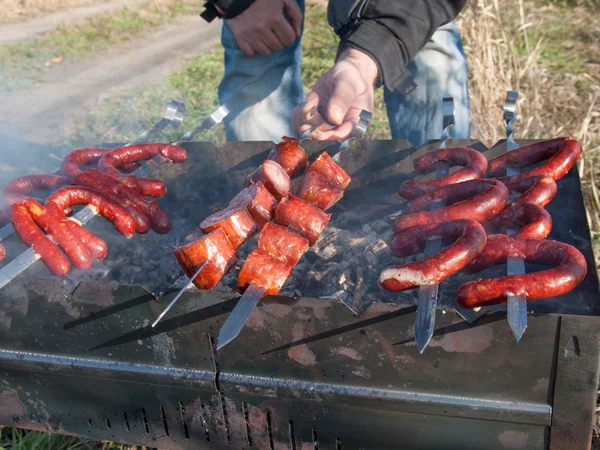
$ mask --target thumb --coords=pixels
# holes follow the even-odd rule
[[[346,76],[342,73],[334,79],[334,84],[326,110],[327,120],[331,123],[337,125],[342,124],[347,113],[353,103],[354,103],[356,95],[356,88],[354,83]]]
[[[303,17],[302,12],[300,8],[295,0],[284,0],[284,10],[296,35],[296,37],[300,37]]]

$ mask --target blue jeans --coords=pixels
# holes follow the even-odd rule
[[[293,45],[265,56],[246,56],[239,47],[230,28],[224,23],[222,31],[222,43],[225,53],[225,73],[219,88],[219,103],[228,102],[233,111],[225,120],[227,141],[244,140],[269,140],[277,142],[284,136],[294,136],[290,121],[293,108],[302,102],[304,97],[300,75],[302,56],[301,39],[297,39]],[[448,24],[439,28],[410,64],[409,68],[418,87],[408,96],[386,90],[384,96],[393,139],[408,139],[414,146],[419,146],[429,139],[439,139],[442,132],[442,97],[454,97],[456,125],[451,135],[456,138],[470,138],[469,103],[467,85],[467,67],[460,36],[454,24]],[[304,0],[298,0],[300,7],[304,12]]]

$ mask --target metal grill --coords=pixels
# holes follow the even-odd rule
[[[160,203],[174,222],[173,233],[162,237],[152,234],[125,240],[99,219],[92,221],[92,230],[108,241],[110,257],[92,281],[74,273],[71,284],[45,276],[39,263],[0,292],[0,423],[166,448],[354,449],[427,448],[588,448],[594,411],[599,365],[597,319],[599,312],[598,280],[593,268],[577,290],[561,298],[534,302],[526,335],[516,344],[500,308],[484,310],[472,325],[452,310],[453,293],[464,278],[455,277],[440,285],[442,309],[437,310],[436,331],[427,351],[420,356],[413,340],[416,294],[388,294],[370,289],[370,269],[359,261],[354,266],[363,268],[362,288],[349,291],[351,302],[319,298],[329,295],[330,281],[302,283],[310,270],[335,269],[335,261],[319,261],[319,253],[308,254],[306,264],[280,297],[266,298],[254,312],[239,338],[217,355],[212,341],[239,297],[226,285],[211,293],[187,292],[168,317],[154,329],[149,325],[177,289],[170,284],[182,274],[170,265],[172,247],[191,239],[200,220],[229,201],[242,186],[244,176],[263,159],[273,143],[231,143],[219,149],[208,143],[189,143],[190,161],[184,165],[154,166],[152,175],[166,180],[169,193]],[[432,148],[412,149],[407,142],[357,141],[341,161],[355,180],[343,201],[334,208],[332,226],[349,233],[364,233],[363,225],[392,219],[402,205],[395,191],[400,182],[412,176],[412,159]],[[590,269],[594,263],[579,180],[575,171],[559,182],[559,194],[548,207],[554,219],[553,238],[575,245],[586,256]],[[336,150],[331,143],[308,142],[305,149],[313,155],[324,149]],[[474,146],[490,156],[505,151],[500,145],[489,151],[477,142],[452,142]],[[157,301],[156,296],[165,291],[169,294]],[[358,317],[347,306],[362,312]]]

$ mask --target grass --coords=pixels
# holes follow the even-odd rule
[[[59,63],[81,61],[91,58],[98,51],[131,42],[150,29],[172,21],[180,14],[197,12],[198,5],[190,0],[152,0],[132,10],[127,8],[91,19],[82,23],[68,26],[61,26],[39,39],[7,45],[0,47],[0,91],[10,91],[24,89],[39,81],[52,66]]]

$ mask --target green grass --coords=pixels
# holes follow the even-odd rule
[[[160,83],[141,87],[102,101],[86,112],[64,132],[67,137],[58,147],[73,148],[96,143],[100,140],[107,142],[120,142],[130,140],[158,119],[162,113],[162,107],[172,99],[184,101],[187,109],[186,116],[182,128],[186,130],[191,129],[218,106],[218,86],[224,70],[222,49],[218,47],[211,51],[191,59],[179,70],[173,73]],[[303,46],[303,63],[302,78],[306,89],[313,85],[320,76],[334,64],[338,38],[328,26],[325,11],[308,11],[306,18]],[[383,93],[380,88],[376,94],[376,102],[374,118],[368,133],[371,138],[384,139],[390,136],[388,124],[383,103]],[[197,140],[211,140],[221,144],[225,141],[223,126],[197,136]],[[164,141],[174,141],[181,135],[183,130],[172,130],[155,137]]]
[[[179,14],[197,12],[199,6],[187,0],[169,0],[169,3],[149,2],[131,10],[127,8],[98,17],[77,25],[61,26],[39,39],[7,45],[0,47],[0,91],[9,91],[27,88],[42,78],[44,74],[53,63],[53,59],[58,62],[81,61],[94,56],[94,52],[132,41],[151,28],[170,22]]]

